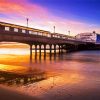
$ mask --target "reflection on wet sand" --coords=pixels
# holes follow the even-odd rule
[[[28,90],[25,92],[24,93],[35,96],[41,97],[42,96],[46,96],[46,94],[47,94],[51,91],[55,94],[57,91],[59,94],[59,89],[60,89],[67,85],[68,89],[70,86],[74,86],[73,85],[82,83],[85,78],[84,76],[77,74],[79,73],[73,72],[69,72],[65,71],[67,72],[63,72],[59,74],[55,74],[55,76],[51,76],[51,77],[45,80],[43,80],[39,82],[34,84],[30,84],[26,86],[22,86],[17,89],[21,91],[21,92],[25,90]],[[66,90],[66,87],[65,88]]]
[[[99,99],[100,97],[98,94],[98,91],[100,94],[100,66],[100,54],[99,50],[98,53],[94,51],[89,52],[79,52],[67,54],[53,56],[55,55],[53,53],[51,57],[48,52],[45,57],[42,52],[41,55],[41,57],[37,52],[37,55],[36,56],[33,52],[33,56],[31,64],[30,65],[29,55],[1,55],[0,58],[0,80],[2,80],[1,83],[3,83],[3,81],[8,84],[13,85],[13,89],[17,91],[31,96],[35,96],[41,98],[39,99],[48,100],[92,100],[91,97],[95,98],[96,96],[95,97],[96,93]],[[94,56],[93,57],[93,52],[96,55]],[[95,100],[100,100],[98,99],[92,99]],[[87,55],[86,55],[87,53],[89,54]],[[79,96],[81,95],[82,97]]]
[[[38,81],[46,79],[46,73],[42,72],[38,72],[37,70],[32,71],[35,73],[31,74],[33,73],[29,74],[19,74],[8,72],[1,71],[0,74],[0,84],[11,85],[16,85],[14,86],[23,85],[30,84],[35,82],[39,82]]]
[[[28,63],[29,57],[28,55],[24,55],[24,57],[19,55],[1,55],[1,59],[0,60],[2,64],[0,64],[0,84],[11,85],[21,85],[33,83],[38,81],[43,80],[49,77],[50,76],[52,75],[48,74],[49,72],[44,69],[37,67],[36,64],[40,64],[46,61],[47,62],[52,60],[54,61],[56,60],[55,57],[56,59],[55,55],[51,56],[50,57],[48,53],[45,57],[42,53],[41,57],[37,52],[37,56],[33,53],[34,56],[30,64],[30,60]],[[6,62],[5,59],[8,59]],[[25,58],[27,59],[24,59]],[[14,60],[15,59],[17,60]]]

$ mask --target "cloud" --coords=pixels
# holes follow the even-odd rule
[[[47,10],[42,7],[38,6],[39,5],[29,3],[27,0],[16,0],[18,1],[10,0],[0,0],[0,12],[5,14],[6,15],[10,15],[15,16],[16,15],[22,17],[34,17],[32,16],[39,18],[47,18],[48,14],[48,12],[46,11]]]
[[[53,32],[53,26],[56,26],[56,32],[64,34],[68,34],[69,29],[71,31],[71,35],[76,35],[78,33],[83,32],[97,30],[95,31],[100,32],[99,28],[100,28],[93,24],[90,24],[79,21],[74,20],[74,19],[69,20],[64,18],[62,18],[58,16],[56,16],[49,11],[48,9],[36,4],[28,2],[30,1],[28,0],[0,0],[0,14],[4,15],[2,16],[4,17],[0,16],[0,20],[3,21],[12,22],[10,23],[20,24],[25,26],[26,24],[26,20],[27,16],[29,19],[29,23],[30,27],[38,28],[46,30]]]

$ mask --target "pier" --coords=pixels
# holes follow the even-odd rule
[[[32,59],[32,51],[34,50],[35,52],[35,57],[37,54],[38,49],[39,51],[40,57],[41,55],[41,51],[44,51],[44,56],[46,56],[46,51],[49,50],[50,56],[51,56],[53,52],[55,56],[58,50],[59,55],[60,54],[61,54],[64,52],[62,51],[69,52],[82,50],[91,49],[95,47],[97,48],[97,45],[96,47],[95,43],[90,42],[86,42],[79,40],[74,37],[69,36],[67,35],[56,33],[52,33],[48,31],[32,28],[18,25],[14,24],[7,23],[3,22],[0,22],[0,42],[15,42],[27,44],[30,46],[30,62]],[[34,45],[34,48],[33,47]]]

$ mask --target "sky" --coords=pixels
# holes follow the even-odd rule
[[[29,18],[29,27],[31,27],[46,30],[52,32],[53,32],[53,26],[57,27],[56,28],[56,32],[58,33],[67,34],[68,36],[68,31],[70,31],[70,35],[75,35],[82,32],[91,32],[95,30],[98,33],[100,33],[100,0],[0,0],[0,21],[17,24],[26,26],[26,18]]]

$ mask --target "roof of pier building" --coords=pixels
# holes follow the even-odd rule
[[[97,34],[94,30],[93,32],[90,32],[80,33],[75,36],[77,40],[78,39],[79,39],[83,41],[90,42],[96,42],[96,36],[98,33]]]

